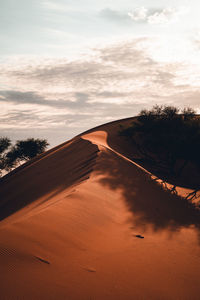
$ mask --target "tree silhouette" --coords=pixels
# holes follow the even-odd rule
[[[12,145],[10,139],[6,138],[0,138],[0,174],[1,176],[3,172],[8,172],[14,168],[21,162],[23,162],[33,158],[34,157],[44,152],[49,144],[48,144],[47,140],[43,139],[38,139],[30,138],[26,140],[18,140],[15,145]]]
[[[4,154],[7,149],[11,146],[11,142],[10,139],[6,138],[0,138],[0,176],[2,172],[2,169],[3,171],[6,167],[6,163],[5,154]]]
[[[150,110],[142,110],[136,120],[127,128],[121,130],[120,135],[126,136],[128,140],[132,142],[136,148],[142,160],[153,167],[162,178],[173,179],[172,182],[182,175],[183,171],[188,164],[193,164],[199,171],[200,176],[200,119],[192,108],[186,108],[179,113],[179,109],[173,106],[155,106]],[[199,184],[195,183],[191,188],[199,189]]]
[[[48,142],[45,140],[43,140],[30,138],[24,141],[17,141],[15,147],[14,147],[19,156],[19,158],[23,160],[27,160],[32,158],[39,154],[40,154],[45,151],[46,147],[48,146]]]
[[[0,154],[1,154],[5,151],[10,147],[11,143],[10,139],[6,138],[0,138]]]

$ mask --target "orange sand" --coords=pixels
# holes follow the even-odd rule
[[[100,299],[182,299],[199,299],[200,289],[200,212],[191,204],[178,196],[172,195],[151,179],[151,174],[130,160],[124,151],[125,146],[121,152],[119,137],[116,135],[120,122],[113,122],[83,134],[39,157],[5,178],[0,187],[0,294],[0,300],[9,299]],[[131,120],[123,120],[124,125]]]

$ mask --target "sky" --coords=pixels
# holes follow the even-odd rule
[[[160,0],[58,0],[0,0],[0,36],[1,40],[0,55],[0,122],[1,136],[9,136],[13,141],[30,137],[46,138],[49,142],[51,147],[63,142],[88,129],[107,122],[136,115],[144,108],[150,109],[154,105],[174,105],[181,108],[191,106],[200,114],[200,23],[199,18],[200,2],[196,0],[187,1],[171,0],[166,1]]]

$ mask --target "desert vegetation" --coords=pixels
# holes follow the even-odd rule
[[[142,110],[134,122],[127,128],[121,128],[120,135],[124,136],[132,143],[140,157],[140,161],[149,166],[164,180],[176,183],[182,176],[188,166],[195,168],[196,172],[200,174],[200,118],[191,107],[186,108],[181,111],[177,108],[173,106],[155,106],[149,110]],[[198,191],[200,187],[197,182],[196,182],[190,187]]]
[[[38,139],[30,138],[26,140],[19,140],[13,145],[10,139],[6,137],[2,137],[1,139],[0,137],[0,175],[5,174],[10,171],[16,167],[21,163],[26,161],[40,154],[45,151],[48,145],[48,144],[47,140],[43,139]]]

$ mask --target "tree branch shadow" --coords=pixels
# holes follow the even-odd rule
[[[151,226],[154,231],[158,231],[168,229],[171,231],[176,231],[184,227],[194,226],[200,232],[200,210],[193,204],[185,198],[178,196],[175,192],[170,190],[153,180],[150,175],[146,173],[135,165],[127,161],[110,150],[107,149],[100,153],[100,162],[95,169],[98,175],[103,175],[104,177],[99,180],[102,185],[108,187],[113,190],[120,190],[127,206],[133,217],[133,224],[139,226],[146,227]]]

